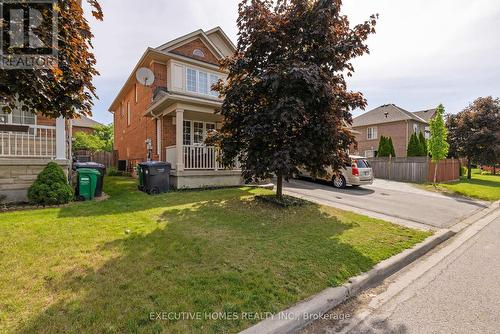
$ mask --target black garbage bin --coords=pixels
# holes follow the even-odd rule
[[[171,163],[156,161],[151,161],[149,162],[143,162],[138,164],[140,171],[139,175],[142,177],[140,189],[144,192],[154,195],[170,191],[169,190],[169,179],[171,167]]]
[[[73,169],[76,170],[84,168],[87,169],[92,169],[96,170],[100,172],[100,176],[97,181],[97,184],[95,193],[95,197],[101,197],[103,192],[104,177],[106,174],[106,167],[105,165],[93,162],[78,162],[73,164]]]

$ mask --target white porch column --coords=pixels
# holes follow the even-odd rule
[[[183,145],[183,123],[184,119],[183,115],[184,111],[183,109],[176,109],[176,162],[177,160],[176,166],[176,170],[179,171],[184,171],[184,166]]]
[[[65,118],[61,116],[56,119],[56,160],[65,160],[67,159],[66,152],[66,139]]]

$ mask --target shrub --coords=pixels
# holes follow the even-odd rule
[[[68,203],[73,197],[73,193],[72,189],[68,183],[66,176],[62,168],[57,164],[51,161],[38,176],[36,180],[28,191],[28,198],[30,203],[44,206],[49,205],[59,205]]]
[[[424,132],[420,132],[418,139],[419,139],[421,148],[421,156],[428,156],[428,148],[427,141],[423,133]]]

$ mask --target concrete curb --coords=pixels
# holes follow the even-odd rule
[[[381,262],[369,271],[351,279],[349,282],[339,287],[326,289],[318,294],[303,301],[239,333],[241,334],[285,334],[294,333],[301,329],[311,322],[316,320],[329,311],[366,288],[383,280],[414,261],[425,254],[432,249],[456,234],[456,233],[450,230],[440,230],[433,235],[411,249],[406,250],[401,253]]]
[[[458,223],[451,227],[450,228],[453,232],[458,233],[474,223],[485,217],[495,210],[500,207],[500,201],[497,201],[492,203],[491,202],[490,206],[484,209],[477,212]]]

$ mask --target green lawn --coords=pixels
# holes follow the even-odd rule
[[[468,180],[465,176],[458,182],[447,183],[438,185],[438,190],[454,193],[469,197],[490,201],[500,200],[500,175],[482,175],[478,170],[474,170],[472,174],[472,180]],[[426,189],[433,190],[434,186],[427,184]]]
[[[0,333],[221,333],[236,332],[258,321],[243,319],[240,313],[237,320],[205,320],[206,312],[275,312],[326,288],[344,283],[348,278],[368,270],[377,263],[425,239],[429,233],[404,228],[355,214],[315,205],[281,209],[254,199],[254,195],[270,193],[263,189],[241,188],[206,191],[177,192],[151,197],[136,191],[134,180],[125,178],[107,178],[105,191],[112,196],[110,200],[98,203],[76,203],[64,208],[14,212],[0,214]],[[202,320],[150,320],[150,312],[202,312]]]

